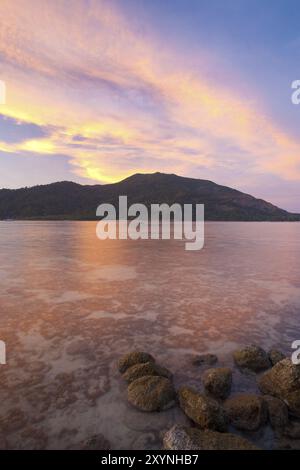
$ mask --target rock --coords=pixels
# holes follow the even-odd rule
[[[271,349],[268,353],[269,358],[272,365],[273,366],[282,360],[286,358],[286,356],[280,351],[276,349]]]
[[[218,359],[216,355],[212,354],[205,354],[201,355],[197,355],[192,358],[192,363],[194,366],[213,365],[217,363]]]
[[[271,395],[280,399],[286,403],[289,409],[290,413],[300,418],[300,366],[292,364],[290,359],[287,358],[277,363],[271,370],[266,372],[260,377],[258,382],[259,388],[263,394]]]
[[[252,443],[241,437],[228,433],[221,433],[209,430],[198,430],[200,429],[175,425],[168,431],[164,434],[163,441],[163,446],[165,450],[183,450],[187,451],[196,450],[258,450]]]
[[[80,449],[85,450],[110,450],[111,447],[109,442],[102,434],[98,434],[92,436],[86,440],[80,445]]]
[[[128,368],[133,366],[137,364],[151,362],[155,362],[154,358],[149,354],[145,352],[135,351],[128,353],[119,359],[118,364],[118,369],[121,374],[125,373],[125,372]]]
[[[143,363],[134,365],[127,369],[125,373],[123,374],[123,378],[129,383],[130,383],[137,379],[141,377],[148,376],[160,376],[165,377],[171,379],[173,375],[168,370],[152,362]]]
[[[263,399],[266,403],[267,406],[269,419],[272,427],[275,429],[279,430],[285,427],[288,423],[288,409],[285,403],[281,400],[277,398],[268,395],[264,395]]]
[[[188,387],[182,387],[179,391],[179,396],[180,406],[186,415],[202,429],[209,429],[221,431],[226,431],[226,423],[224,413],[222,408],[217,401],[204,395],[200,394],[196,391]]]
[[[288,449],[299,450],[300,446],[300,422],[298,421],[292,421],[287,424],[287,425],[282,431],[279,435],[280,438],[277,444],[277,448],[280,449]]]
[[[288,423],[283,432],[284,436],[285,436],[291,439],[300,439],[300,424],[299,422],[295,422],[291,421],[293,422]]]
[[[236,364],[239,368],[245,368],[254,372],[258,372],[269,368],[271,365],[269,358],[266,352],[262,348],[252,345],[236,351],[233,354],[234,360]]]
[[[277,450],[298,450],[299,452],[300,446],[300,441],[299,439],[295,439],[287,438],[283,436],[278,440],[277,441],[277,446],[275,440],[275,447],[273,447]]]
[[[232,372],[230,368],[217,368],[213,369],[207,369],[204,373],[202,378],[203,382],[206,392],[213,396],[213,397],[223,399],[227,398],[230,394],[232,382]]]
[[[225,412],[228,419],[231,424],[238,429],[249,431],[255,431],[259,429],[261,425],[265,424],[267,420],[267,408],[266,404],[262,398],[256,395],[248,394],[241,394],[229,399],[225,403]]]
[[[153,376],[145,376],[133,381],[128,387],[128,401],[137,408],[143,411],[161,411],[172,407],[175,403],[176,397],[176,393],[171,381],[165,377]]]
[[[198,450],[200,445],[200,439],[198,435],[201,431],[196,429],[178,425],[174,425],[171,429],[164,434],[163,439],[163,450]]]

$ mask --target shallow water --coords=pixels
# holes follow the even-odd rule
[[[205,249],[188,253],[182,241],[121,241],[117,240],[99,241],[95,236],[95,222],[0,222],[0,338],[7,344],[7,365],[0,368],[0,447],[4,435],[10,448],[59,448],[80,447],[82,441],[95,434],[103,434],[114,449],[160,448],[161,432],[176,422],[186,422],[185,418],[177,408],[162,413],[146,414],[135,410],[126,403],[126,389],[115,368],[116,361],[120,355],[133,349],[141,349],[152,353],[160,363],[174,372],[176,386],[185,383],[201,388],[201,369],[191,365],[191,354],[213,352],[219,356],[219,364],[232,365],[231,351],[243,344],[256,343],[266,348],[276,346],[291,355],[291,343],[300,337],[300,223],[206,223]],[[234,391],[256,390],[255,377],[243,375],[234,370]],[[250,437],[268,447],[272,439],[268,431]]]

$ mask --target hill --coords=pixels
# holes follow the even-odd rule
[[[172,174],[155,173],[153,174],[136,174],[117,183],[102,185],[82,185],[67,181],[12,190],[8,189],[0,189],[0,219],[66,219],[85,220],[96,219],[96,207],[102,203],[111,203],[117,206],[119,195],[128,195],[128,204],[137,203],[142,203],[148,206],[152,203],[182,204],[193,203],[205,203],[205,220],[242,221],[300,221],[300,214],[292,214],[265,201],[231,188],[206,180],[182,177]]]

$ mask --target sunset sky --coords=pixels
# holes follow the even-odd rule
[[[292,211],[300,211],[300,107],[291,103],[291,82],[300,78],[300,4],[297,0],[120,0],[0,0],[0,79],[6,83],[6,104],[0,106],[0,187],[13,188],[70,179],[85,184],[116,182],[134,173],[158,171],[207,179],[245,191]]]

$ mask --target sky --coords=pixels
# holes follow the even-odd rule
[[[213,180],[217,183],[233,187],[269,201],[288,210],[300,213],[300,107],[291,103],[292,82],[300,78],[300,6],[297,0],[120,0],[0,0],[0,79],[6,84],[6,103],[0,105],[0,187],[14,188],[67,180],[88,184],[117,182],[135,173],[163,172]]]

